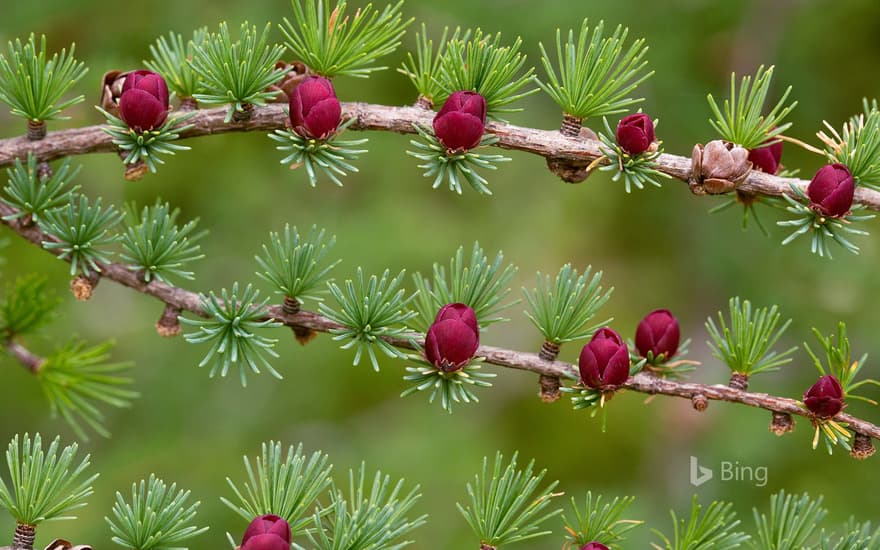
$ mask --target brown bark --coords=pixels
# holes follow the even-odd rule
[[[693,400],[696,395],[711,401],[724,401],[763,409],[774,412],[809,417],[809,412],[795,399],[750,392],[729,386],[701,384],[664,379],[642,372],[630,378],[621,388],[652,395],[662,395]],[[143,294],[155,297],[168,305],[204,317],[208,314],[203,310],[199,294],[155,280],[145,283],[134,271],[120,264],[112,263],[101,266],[101,276]],[[549,377],[577,380],[578,372],[576,365],[556,360],[551,362],[544,359],[538,354],[488,346],[480,346],[476,355],[484,358],[486,363],[504,367],[534,372]],[[302,310],[294,314],[285,313],[282,303],[267,307],[267,317],[300,331],[328,332],[342,326],[317,313]],[[853,432],[876,439],[880,439],[880,427],[865,420],[841,412],[834,417],[836,421],[847,424]],[[22,237],[43,249],[40,243],[53,237],[44,234],[36,225],[26,225],[15,219],[5,219],[1,221]],[[408,339],[387,337],[386,342],[403,349],[413,349],[413,345]],[[0,218],[19,213],[16,209],[0,201]]]
[[[35,526],[29,524],[17,523],[14,533],[12,548],[12,550],[33,550],[33,546],[35,539]]]
[[[30,141],[24,136],[0,140],[0,167],[12,164],[16,158],[25,158],[29,152],[46,161],[74,155],[115,151],[112,138],[102,130],[102,126],[89,126],[75,129],[50,132],[40,141]],[[591,162],[602,156],[597,139],[570,139],[559,132],[536,129],[495,122],[489,122],[486,130],[499,138],[498,147],[523,151],[559,161]],[[418,107],[398,107],[361,103],[343,103],[343,116],[347,119],[356,119],[349,129],[385,131],[407,134],[414,133],[413,123],[429,127],[434,113]],[[229,124],[223,122],[227,108],[203,109],[187,122],[193,127],[181,133],[182,139],[227,132],[266,131],[284,128],[287,120],[282,105],[271,104],[254,107],[248,120]],[[793,195],[790,185],[795,185],[804,190],[809,181],[796,178],[783,178],[752,170],[737,187],[738,191],[748,194],[774,196]],[[658,157],[659,170],[686,183],[691,173],[691,158],[669,154],[663,154]],[[880,193],[860,186],[855,193],[855,203],[880,211]]]

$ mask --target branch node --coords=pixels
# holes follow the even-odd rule
[[[593,170],[592,161],[587,159],[581,160],[577,160],[561,157],[552,156],[547,156],[546,162],[549,170],[567,183],[580,183],[587,179]],[[563,121],[563,125],[560,131],[563,135],[586,140],[599,140],[598,136],[592,129],[580,126],[580,119],[577,119],[577,132],[573,134],[565,134],[566,120],[564,116]]]
[[[23,523],[17,523],[15,528],[12,546],[12,550],[33,550],[33,546],[35,539],[35,525]]]
[[[592,172],[588,169],[590,161],[575,161],[570,159],[555,157],[548,157],[546,162],[548,169],[566,183],[580,183],[587,179]]]
[[[284,314],[291,315],[298,314],[301,308],[301,304],[297,298],[284,295],[282,306],[282,310]]]
[[[133,163],[125,163],[124,179],[127,181],[139,181],[148,172],[148,167],[143,160],[139,159]]]
[[[563,117],[560,129],[561,134],[568,137],[576,138],[581,136],[582,122],[582,118],[567,113],[563,113]],[[595,137],[591,139],[596,139]],[[595,133],[593,133],[594,137]]]
[[[232,122],[237,123],[244,123],[248,121],[253,117],[254,109],[254,105],[250,103],[243,103],[240,111],[236,109],[232,116]]]
[[[701,393],[697,393],[691,397],[692,405],[695,410],[699,412],[703,412],[707,409],[709,405],[709,401],[707,397]]]
[[[94,273],[90,273],[87,275],[78,275],[71,280],[70,285],[70,289],[74,297],[78,301],[85,301],[90,300],[100,279],[99,275]]]
[[[198,103],[196,99],[192,97],[182,97],[180,99],[179,110],[186,112],[198,110]]]
[[[545,403],[551,403],[556,401],[561,397],[561,393],[560,389],[561,385],[560,378],[558,377],[541,374],[539,378],[541,400]]]
[[[314,330],[304,326],[294,325],[291,327],[296,339],[299,344],[304,346],[314,339],[318,333]]]
[[[149,168],[141,158],[132,163],[125,162],[127,157],[127,152],[122,150],[117,150],[118,154],[124,165],[124,179],[127,181],[138,181],[145,175]]]
[[[167,303],[161,316],[155,325],[157,333],[162,337],[169,338],[177,336],[181,333],[181,327],[179,321],[179,317],[181,313],[181,309],[175,306],[168,304]]]
[[[38,141],[43,139],[47,133],[47,127],[45,121],[40,120],[36,121],[29,119],[28,118],[26,136],[29,141]]]
[[[795,426],[795,422],[789,413],[774,411],[772,413],[772,419],[768,430],[778,436],[781,436],[787,433],[794,431]]]
[[[852,457],[858,460],[864,460],[872,456],[876,451],[871,436],[856,432],[854,436],[850,453]]]
[[[555,361],[558,355],[560,349],[560,345],[545,339],[543,343],[539,352],[539,357],[544,360],[550,362]]]
[[[415,107],[429,111],[433,110],[434,105],[432,99],[420,94],[417,99],[416,103],[414,105]]]
[[[742,391],[747,391],[749,382],[748,375],[738,372],[733,372],[730,379],[729,383],[729,387],[735,389]]]

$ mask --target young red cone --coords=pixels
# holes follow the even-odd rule
[[[438,311],[434,323],[449,319],[456,319],[461,321],[468,325],[475,332],[479,332],[477,320],[474,310],[465,304],[461,303],[452,303],[444,306]]]
[[[848,214],[852,206],[855,186],[853,178],[848,167],[842,164],[837,163],[824,166],[817,171],[807,188],[807,194],[810,200],[812,208],[823,215],[833,217],[842,217]]]
[[[816,416],[820,418],[829,418],[833,417],[841,411],[845,405],[843,391],[842,387],[838,379],[832,375],[826,375],[819,378],[817,382],[804,393],[804,402],[808,409]]]
[[[427,332],[425,342],[425,356],[428,362],[437,368],[446,372],[454,372],[466,366],[474,356],[479,346],[479,331],[475,314],[472,309],[464,304],[456,303],[446,305],[438,311],[436,319]]]
[[[619,122],[616,132],[616,136],[617,142],[624,151],[631,155],[637,155],[643,153],[649,149],[655,140],[655,131],[653,122],[649,116],[643,113],[636,113],[625,117]]]
[[[752,149],[749,153],[748,158],[753,164],[753,169],[757,168],[764,172],[772,175],[776,174],[780,166],[783,149],[783,142],[779,141],[775,143],[767,146]]]
[[[303,137],[315,139],[325,139],[335,133],[341,121],[341,105],[336,95],[332,84],[329,79],[317,76],[310,76],[301,82],[293,91],[290,96],[289,111],[291,126],[296,133]]]
[[[610,328],[601,328],[592,338],[589,343],[584,346],[579,357],[579,369],[582,383],[586,386],[595,389],[613,388],[622,385],[629,376],[630,361],[627,347],[620,335]]]
[[[152,130],[162,125],[167,118],[169,107],[169,94],[166,82],[162,76],[157,73],[145,70],[138,70],[127,74],[124,81],[118,107],[120,118],[132,129],[138,132]]]
[[[601,543],[595,541],[587,544],[583,546],[580,550],[610,550],[607,546]]]
[[[252,520],[245,532],[241,545],[241,550],[289,550],[291,535],[290,527],[287,521],[276,515],[269,514],[258,517]]]
[[[638,325],[635,338],[635,344],[640,356],[647,357],[650,351],[654,359],[662,357],[666,360],[672,358],[678,350],[680,339],[680,328],[678,320],[667,309],[657,309],[648,314]]]
[[[485,129],[486,113],[486,100],[482,95],[468,91],[458,91],[451,94],[433,120],[433,126],[434,132],[439,141],[446,147],[447,151],[455,153],[465,151],[477,147],[481,141]]]

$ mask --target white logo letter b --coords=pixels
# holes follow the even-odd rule
[[[713,471],[709,468],[704,467],[699,465],[697,457],[691,455],[690,460],[690,481],[692,485],[698,487],[709,481],[713,478]]]

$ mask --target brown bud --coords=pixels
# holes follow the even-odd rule
[[[876,451],[871,437],[857,432],[854,437],[850,453],[852,457],[858,460],[864,460],[872,456]]]
[[[582,118],[564,112],[562,123],[560,129],[560,133],[568,137],[579,137],[582,126]]]
[[[774,411],[772,414],[772,419],[768,430],[778,436],[780,436],[793,431],[795,427],[795,423],[791,415],[788,413]]]
[[[748,174],[753,164],[748,160],[749,151],[740,146],[720,140],[714,140],[703,146],[697,143],[692,152],[692,158],[691,175],[688,181],[694,194],[723,194],[734,190],[738,184],[742,182]]]
[[[738,372],[733,372],[728,385],[732,388],[743,391],[748,391],[748,375]]]
[[[179,321],[179,317],[181,313],[180,309],[167,303],[161,316],[155,325],[156,330],[159,335],[166,338],[174,337],[180,334],[181,328]]]
[[[304,346],[314,339],[318,333],[310,328],[294,325],[292,328],[296,339],[299,344]]]
[[[115,116],[119,114],[118,109],[119,101],[122,94],[123,85],[128,72],[114,71],[107,71],[102,78],[101,98],[100,103],[102,108],[106,111]]]
[[[94,290],[99,281],[99,276],[95,274],[89,274],[88,276],[84,275],[78,275],[71,280],[70,287],[72,293],[76,300],[81,301],[87,301],[92,297]]]
[[[294,315],[299,312],[301,307],[301,303],[295,297],[284,296],[282,304],[282,311],[286,314],[290,315]]]
[[[539,352],[539,357],[544,360],[551,362],[555,361],[558,356],[560,348],[560,345],[555,343],[548,340],[545,340],[543,343]]]
[[[709,406],[709,402],[706,396],[702,394],[694,394],[691,399],[693,408],[698,412],[702,412],[706,410]]]
[[[556,401],[561,397],[561,393],[560,389],[561,385],[559,377],[551,376],[542,374],[539,379],[540,389],[540,397],[544,403],[551,403]]]
[[[289,103],[293,91],[305,78],[311,74],[305,64],[299,61],[287,62],[279,60],[275,65],[276,70],[283,69],[285,74],[281,81],[268,87],[267,91],[275,91],[280,92],[270,101],[273,103]]]
[[[149,168],[143,160],[139,159],[132,163],[125,163],[124,178],[127,181],[139,181],[148,172]],[[120,157],[124,160],[127,155],[124,151],[120,151]]]
[[[418,108],[422,109],[426,111],[432,111],[434,106],[433,100],[430,98],[420,94],[418,97],[416,102],[414,106]]]

